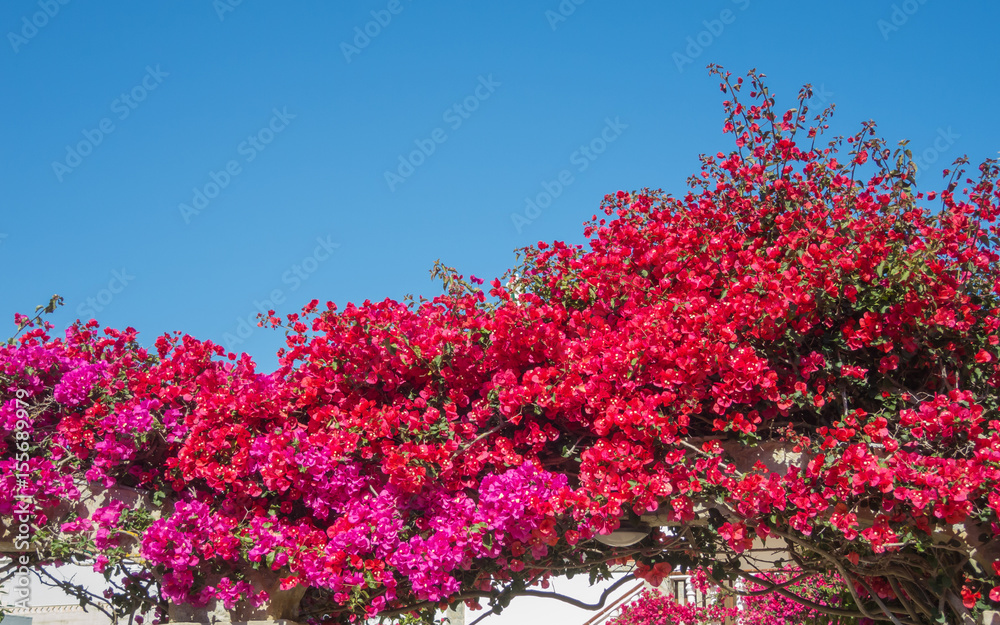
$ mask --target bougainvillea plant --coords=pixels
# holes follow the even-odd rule
[[[587,244],[543,243],[522,250],[521,264],[487,290],[442,267],[447,292],[431,300],[334,305],[311,302],[300,313],[264,319],[288,333],[277,371],[260,373],[250,358],[183,334],[166,335],[144,348],[133,329],[116,330],[80,321],[58,336],[41,320],[18,316],[19,335],[0,351],[0,515],[6,520],[5,552],[27,554],[31,567],[85,559],[113,580],[110,608],[122,614],[159,605],[171,618],[193,620],[214,609],[327,623],[413,614],[425,619],[441,605],[463,601],[500,609],[519,594],[547,595],[548,577],[568,573],[605,577],[611,566],[634,561],[640,572],[702,569],[711,581],[737,590],[739,579],[833,616],[898,623],[971,622],[1000,600],[998,363],[1000,338],[996,163],[988,160],[968,179],[959,163],[939,191],[918,191],[909,152],[888,149],[869,122],[853,137],[820,142],[830,110],[811,116],[805,87],[795,108],[782,113],[757,73],[744,80],[714,68],[724,93],[725,132],[735,139],[734,151],[707,156],[683,197],[650,190],[610,195],[586,229]],[[849,593],[839,606],[823,605],[756,570],[747,554],[765,540],[803,574],[838,575]],[[648,537],[631,547],[609,547],[595,539],[624,525],[653,525]],[[30,546],[17,532],[29,518]]]

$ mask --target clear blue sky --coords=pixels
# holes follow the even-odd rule
[[[0,6],[0,121],[3,125],[0,313],[11,330],[13,312],[28,312],[57,292],[67,303],[52,320],[62,327],[81,315],[115,327],[136,326],[148,345],[161,332],[179,330],[224,344],[274,291],[280,291],[279,312],[293,312],[312,298],[339,303],[439,292],[427,274],[435,258],[490,280],[514,263],[513,249],[542,240],[581,240],[581,223],[595,212],[604,194],[647,186],[680,193],[700,154],[729,148],[721,132],[721,93],[703,67],[715,62],[738,74],[754,66],[765,73],[781,107],[790,107],[804,82],[838,106],[834,130],[847,135],[872,118],[891,142],[908,137],[914,150],[938,159],[934,170],[964,153],[976,162],[1000,150],[997,30],[1000,8],[996,3],[898,2],[808,3],[718,0],[685,3],[534,0],[521,2],[399,0],[268,2],[262,0],[181,2],[6,0]],[[248,352],[270,370],[282,335],[247,325],[235,350]],[[546,206],[526,211],[526,199],[539,197]]]

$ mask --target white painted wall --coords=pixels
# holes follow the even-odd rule
[[[550,598],[518,597],[501,614],[488,616],[482,621],[482,625],[582,625],[595,616],[599,612],[579,608]],[[560,578],[552,579],[549,590],[581,600],[588,603],[596,603],[605,589],[626,574],[620,572],[612,579],[591,587],[587,575],[576,576],[572,579]],[[633,589],[640,582],[636,581],[625,584],[616,590],[607,600],[606,605]],[[467,609],[465,619],[467,625],[482,615],[483,611],[472,611]]]
[[[546,625],[556,623],[563,625],[582,625],[597,614],[597,610],[585,610],[551,598],[517,597],[501,614],[486,616],[481,625]],[[554,578],[548,590],[572,597],[588,603],[596,603],[604,590],[625,574],[620,572],[612,579],[591,587],[587,575],[578,575],[572,579]],[[33,625],[64,625],[88,623],[96,624],[108,622],[102,615],[92,610],[87,615],[81,612],[67,613],[43,612],[32,610]],[[103,576],[92,571],[89,566],[68,565],[51,570],[53,575],[85,585],[93,592],[98,592],[106,586]],[[74,600],[58,590],[44,586],[32,574],[30,605],[35,608],[73,604]],[[632,590],[639,582],[628,582],[614,592],[608,599],[605,606]],[[486,611],[465,611],[465,625],[469,625]],[[6,606],[9,589],[9,582],[0,592]]]

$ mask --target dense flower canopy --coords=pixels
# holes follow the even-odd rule
[[[32,565],[87,557],[114,579],[126,576],[114,600],[125,611],[152,599],[196,606],[220,604],[246,612],[290,597],[291,616],[328,622],[430,609],[455,600],[487,600],[498,607],[562,572],[605,573],[610,564],[634,560],[643,566],[704,567],[718,584],[745,576],[787,597],[792,592],[753,573],[740,556],[760,538],[778,539],[801,570],[840,575],[852,593],[844,614],[909,623],[932,622],[947,604],[947,619],[960,621],[997,598],[1000,425],[997,414],[1000,275],[997,268],[997,165],[987,161],[975,180],[956,170],[941,192],[917,193],[908,152],[888,150],[868,123],[855,137],[817,146],[829,112],[809,118],[805,88],[796,108],[782,114],[756,74],[746,102],[742,81],[720,72],[734,152],[702,157],[702,169],[683,198],[648,190],[610,195],[585,231],[586,246],[544,242],[522,251],[522,264],[486,292],[444,267],[445,295],[415,303],[309,304],[298,314],[264,320],[288,332],[277,371],[261,374],[250,358],[180,333],[160,337],[146,350],[132,329],[116,330],[81,321],[56,338],[48,325],[20,316],[21,335],[0,349],[0,516],[32,518]],[[642,520],[670,527],[629,548],[608,548],[593,537]],[[745,452],[786,448],[784,464]]]

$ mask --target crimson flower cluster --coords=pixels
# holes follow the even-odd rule
[[[742,596],[721,591],[708,580],[704,573],[696,572],[685,579],[685,597],[675,597],[670,588],[665,592],[661,589],[646,589],[633,601],[625,605],[608,621],[608,625],[674,625],[680,623],[738,622],[748,625],[795,625],[806,622],[827,625],[833,625],[842,621],[805,607],[801,604],[776,594],[754,594],[764,590],[760,585],[740,584]],[[824,606],[840,607],[840,596],[843,591],[841,580],[835,577],[831,579],[816,576],[794,581],[803,571],[788,567],[768,573],[765,578],[776,583],[794,582],[790,586]]]

